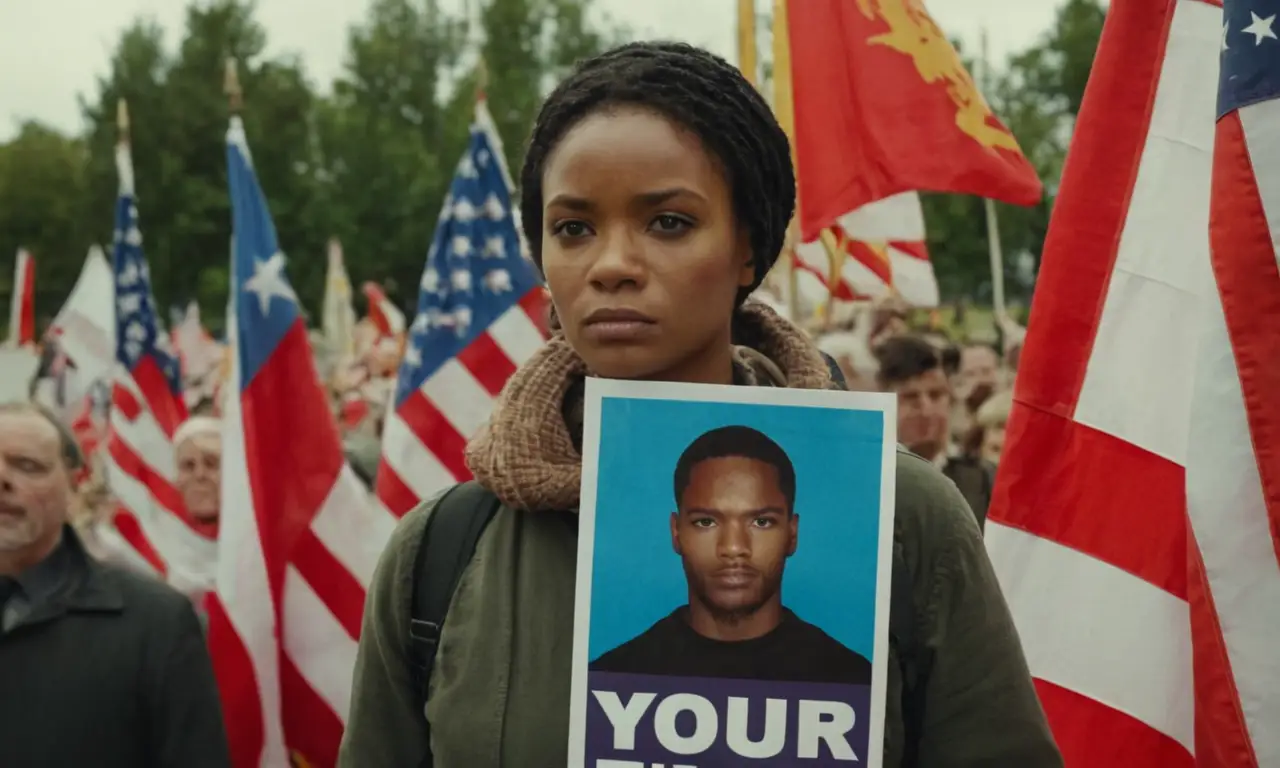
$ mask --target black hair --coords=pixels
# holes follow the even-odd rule
[[[794,466],[784,449],[765,434],[755,429],[739,425],[732,425],[717,428],[702,434],[689,445],[678,459],[674,474],[674,492],[677,509],[681,504],[683,495],[689,485],[693,469],[703,461],[721,458],[738,457],[756,460],[771,465],[777,470],[779,487],[786,499],[788,515],[793,513],[796,493],[796,476]]]
[[[906,334],[890,337],[877,346],[875,353],[879,366],[877,377],[882,387],[902,383],[918,377],[936,369],[945,369],[942,353],[935,344],[917,335]]]
[[[521,175],[521,210],[523,230],[534,261],[541,267],[543,216],[542,183],[546,159],[567,132],[587,116],[612,106],[631,105],[652,109],[693,132],[720,163],[730,190],[735,218],[748,234],[755,272],[754,284],[738,293],[739,304],[759,284],[780,255],[795,206],[796,190],[789,140],[764,99],[735,66],[710,52],[679,42],[640,42],[627,44],[582,61],[546,98],[533,127]]]

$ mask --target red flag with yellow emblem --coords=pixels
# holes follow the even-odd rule
[[[922,190],[971,194],[1021,205],[1035,205],[1043,195],[1041,181],[1008,129],[994,116],[950,42],[927,13],[921,0],[787,0],[786,7],[794,120],[794,137],[799,189],[801,238],[810,241],[844,214],[903,191]]]

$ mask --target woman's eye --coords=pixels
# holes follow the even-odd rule
[[[662,214],[655,218],[653,224],[654,228],[663,233],[672,234],[682,232],[692,225],[686,218],[670,214]]]
[[[553,228],[553,235],[573,238],[577,238],[585,236],[589,233],[589,229],[584,222],[573,220],[558,222]]]

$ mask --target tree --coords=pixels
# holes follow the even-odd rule
[[[544,97],[575,62],[599,53],[627,37],[626,31],[606,20],[607,28],[598,30],[588,23],[587,16],[592,7],[589,0],[489,0],[480,13],[482,38],[481,52],[487,71],[491,110],[503,141],[509,168],[520,168],[525,143]]]
[[[113,55],[110,74],[99,82],[97,98],[81,104],[89,127],[89,219],[105,233],[110,233],[112,205],[119,186],[113,151],[118,138],[116,103],[120,97],[128,100],[137,197],[145,246],[159,305],[164,306],[197,298],[205,307],[226,307],[231,229],[224,140],[229,119],[228,102],[221,89],[226,58],[237,57],[246,100],[244,119],[259,178],[270,202],[284,252],[302,256],[290,259],[290,273],[302,295],[317,294],[323,283],[323,231],[317,232],[310,131],[314,97],[298,62],[262,60],[266,35],[253,18],[253,6],[240,0],[222,0],[188,8],[185,34],[175,55],[165,52],[160,28],[140,21],[126,31]],[[221,323],[218,310],[206,313],[214,327]]]
[[[545,92],[574,60],[598,52],[610,37],[586,23],[589,3],[584,0],[488,0],[474,20],[442,12],[435,0],[375,0],[365,22],[351,32],[345,72],[334,84],[332,101],[317,110],[316,124],[326,176],[322,188],[337,200],[331,231],[343,240],[353,281],[373,279],[383,282],[391,299],[407,309],[416,301],[423,262],[456,163],[465,148],[481,74],[510,168],[519,168],[524,142]]]
[[[1059,7],[1054,24],[1033,46],[1011,57],[990,94],[994,106],[1017,138],[1045,185],[1045,197],[1040,204],[1032,208],[998,205],[1005,259],[1006,283],[1011,289],[1011,295],[1029,299],[1034,284],[1015,281],[1015,260],[1019,254],[1029,254],[1038,265],[1069,144],[1099,42],[1106,13],[1099,0],[1067,0]],[[988,268],[977,286],[989,291],[982,283],[990,281]]]
[[[437,214],[446,195],[451,166],[441,159],[450,149],[438,96],[444,76],[456,71],[464,40],[462,22],[442,12],[434,0],[375,0],[365,23],[351,31],[344,74],[334,83],[332,101],[318,109],[316,123],[320,160],[324,168],[323,189],[333,203],[328,232],[342,239],[353,282],[373,279],[384,283],[392,300],[405,307],[417,299],[417,287]]]
[[[41,318],[53,318],[79,274],[91,236],[82,214],[85,191],[85,148],[82,142],[34,122],[26,122],[12,141],[0,146],[0,264],[5,265],[0,276],[0,295],[12,296],[13,255],[20,246],[31,251],[36,261],[36,307]]]
[[[1105,12],[1098,0],[1066,0],[1058,11],[1054,25],[1033,45],[996,67],[984,92],[993,109],[1013,133],[1045,185],[1045,196],[1038,205],[1027,208],[996,203],[1005,261],[1007,293],[1013,298],[1030,294],[1031,286],[1014,280],[1014,263],[1021,253],[1039,258],[1069,139],[1099,39]],[[922,196],[930,255],[944,300],[965,295],[989,301],[992,295],[985,207],[981,198],[925,192]],[[772,74],[770,18],[762,15],[757,25],[762,31],[761,51],[762,92],[770,94]],[[965,56],[964,45],[952,40],[970,73],[977,71],[975,58]]]

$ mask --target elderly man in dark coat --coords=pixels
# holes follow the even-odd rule
[[[99,768],[225,768],[230,762],[211,662],[195,612],[189,600],[159,581],[93,561],[66,519],[76,471],[82,461],[73,438],[52,414],[31,403],[0,404],[0,766],[7,768],[44,768],[80,766]]]

